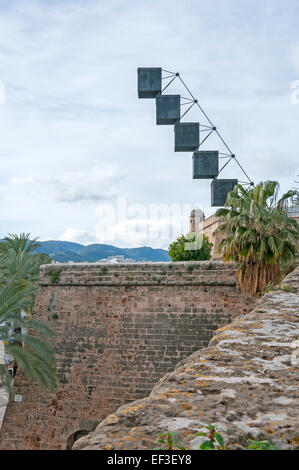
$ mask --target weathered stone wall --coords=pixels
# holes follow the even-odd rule
[[[41,270],[40,290],[35,307],[35,317],[47,322],[57,333],[56,344],[59,388],[56,394],[42,393],[39,388],[17,373],[14,390],[23,397],[22,403],[9,402],[0,434],[0,449],[65,449],[69,437],[76,432],[94,430],[99,421],[125,403],[148,395],[154,384],[179,362],[201,347],[206,346],[211,338],[214,330],[228,323],[240,312],[246,313],[253,306],[253,300],[236,289],[236,275],[234,267],[220,262],[196,262],[192,263],[141,263],[117,265],[88,264],[43,266]]]
[[[270,292],[260,299],[257,306],[249,313],[235,319],[231,324],[217,330],[208,347],[197,351],[177,365],[174,371],[165,375],[153,389],[149,397],[134,402],[120,408],[100,423],[95,431],[75,443],[74,449],[153,449],[157,447],[157,435],[161,433],[175,431],[181,446],[187,449],[197,449],[206,438],[195,434],[206,430],[201,427],[203,423],[213,424],[225,431],[221,432],[227,446],[231,449],[246,449],[248,445],[248,438],[259,440],[268,440],[279,449],[299,449],[299,408],[298,389],[299,343],[298,339],[299,329],[299,267],[285,278],[282,290]]]

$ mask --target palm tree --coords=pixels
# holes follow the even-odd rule
[[[30,234],[22,233],[20,236],[16,235],[10,235],[4,238],[4,242],[0,243],[0,257],[2,268],[5,264],[5,271],[2,269],[0,274],[3,280],[7,277],[17,279],[23,279],[32,282],[38,281],[39,277],[40,253],[33,254],[34,250],[41,245],[34,240],[30,240]]]
[[[0,339],[5,343],[5,353],[9,363],[14,364],[15,368],[19,366],[22,370],[29,378],[37,382],[44,388],[54,391],[56,386],[55,369],[55,362],[54,351],[50,344],[39,337],[41,336],[52,339],[54,335],[51,329],[46,325],[26,315],[22,315],[21,312],[26,312],[32,305],[32,297],[36,292],[35,285],[29,286],[20,281],[12,283],[11,281],[7,285],[0,288]],[[11,392],[11,377],[5,364],[0,364],[0,374],[1,382],[8,386]]]
[[[215,233],[223,233],[224,237],[219,246],[219,251],[223,253],[223,261],[232,261],[236,263],[238,270],[238,280],[241,288],[249,291],[254,295],[265,290],[266,286],[271,283],[275,284],[280,282],[282,271],[294,261],[298,252],[299,228],[298,223],[287,215],[287,210],[290,203],[298,194],[296,190],[291,190],[278,199],[279,184],[273,180],[260,183],[252,189],[246,190],[239,184],[227,196],[225,207],[217,210],[216,214],[220,219],[221,224]]]
[[[28,377],[37,382],[44,388],[54,391],[56,386],[55,359],[54,350],[47,340],[53,339],[54,334],[48,326],[32,318],[31,314],[38,289],[37,284],[39,273],[40,255],[32,253],[38,245],[35,240],[30,241],[29,234],[21,234],[20,236],[14,235],[5,238],[0,245],[0,340],[5,343],[5,351],[6,355],[15,367],[19,366]],[[0,369],[0,377],[10,390],[11,377],[7,372],[7,366],[1,364]],[[45,337],[40,340],[40,336]]]

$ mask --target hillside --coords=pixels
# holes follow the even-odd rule
[[[146,261],[151,261],[155,262],[164,261],[171,261],[167,250],[159,249],[154,249],[149,247],[129,248],[121,248],[105,244],[92,244],[85,246],[78,243],[63,241],[51,241],[41,241],[42,247],[37,248],[36,252],[46,253],[54,260],[60,262],[65,262],[69,261],[78,262],[82,262],[86,261],[91,262],[96,262],[110,256],[123,255],[127,259],[129,258],[139,262]]]

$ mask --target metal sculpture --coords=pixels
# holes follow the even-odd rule
[[[254,184],[250,179],[245,171],[222,137],[217,128],[211,121],[185,83],[182,79],[179,73],[172,72],[159,68],[138,68],[138,98],[152,98],[156,100],[156,125],[174,125],[174,152],[181,152],[193,151],[193,179],[212,179],[211,188],[211,207],[224,206],[228,192],[231,191],[238,182],[238,179],[219,179],[218,177],[222,170],[227,166],[230,161],[234,160],[248,180],[248,182],[239,181],[239,183],[247,187],[254,186]],[[203,151],[198,149],[214,132],[217,135],[226,149],[228,153],[216,151]],[[198,122],[181,122],[181,120],[195,104],[198,107],[201,113],[207,121],[207,126]],[[178,79],[187,91],[190,98],[181,97],[180,95],[168,95],[162,93],[175,81],[173,80]],[[219,171],[219,159],[225,159],[226,157],[227,161]],[[187,110],[181,116],[181,106],[188,106]],[[167,85],[162,88],[163,80],[169,79]],[[204,138],[200,141],[200,136],[206,132],[207,133]],[[163,72],[168,75],[163,77]]]

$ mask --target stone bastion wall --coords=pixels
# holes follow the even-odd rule
[[[254,305],[253,299],[236,289],[236,273],[233,265],[213,261],[209,262],[106,264],[62,264],[41,266],[40,287],[34,310],[35,317],[49,324],[57,334],[55,346],[57,355],[58,389],[54,394],[42,392],[38,386],[29,381],[18,370],[15,380],[15,393],[22,396],[22,402],[9,401],[0,432],[0,449],[69,449],[80,434],[93,431],[100,421],[123,404],[146,397],[157,382],[167,373],[173,370],[176,364],[200,348],[207,346],[215,330],[229,323],[238,315],[247,313]]]
[[[202,425],[206,423],[219,427],[226,446],[230,449],[247,449],[249,444],[248,439],[259,440],[267,440],[280,450],[299,449],[299,400],[298,395],[299,337],[299,267],[284,279],[281,290],[272,291],[261,298],[254,309],[247,314],[235,318],[232,323],[217,330],[210,342],[208,347],[200,349],[179,363],[172,372],[165,375],[156,385],[148,397],[121,407],[98,425],[95,431],[80,439],[74,445],[73,449],[108,449],[154,449],[162,446],[157,442],[159,433],[176,432],[179,445],[195,451],[207,437],[195,435],[206,430]]]

